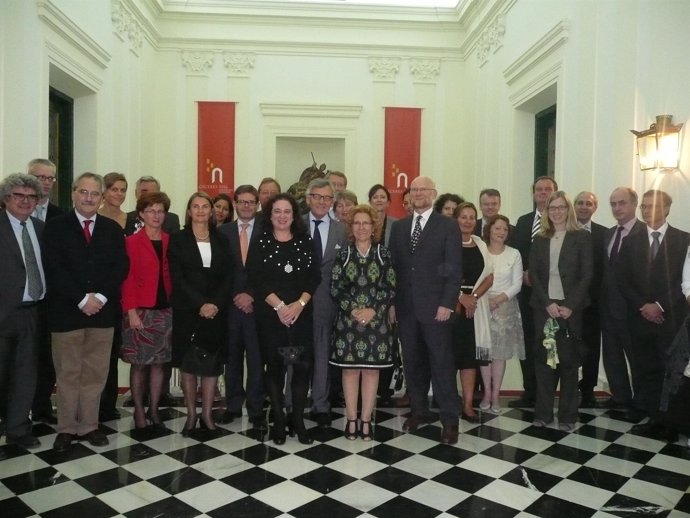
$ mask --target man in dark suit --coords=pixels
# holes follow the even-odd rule
[[[645,231],[646,225],[635,217],[638,203],[638,194],[630,187],[619,187],[612,192],[609,199],[612,213],[618,223],[606,231],[604,241],[605,253],[602,284],[602,292],[600,298],[602,330],[602,358],[611,396],[604,406],[619,410],[626,410],[632,408],[633,390],[637,388],[633,360],[630,331],[627,322],[627,304],[621,293],[616,280],[617,258],[622,244],[627,237]],[[632,372],[632,386],[628,368],[629,361]]]
[[[137,180],[135,188],[135,198],[138,200],[141,195],[150,192],[160,192],[160,183],[154,176],[142,176]],[[164,221],[162,229],[169,234],[175,233],[180,230],[180,223],[179,216],[172,212],[168,212]],[[143,222],[141,222],[136,211],[132,211],[127,214],[127,219],[126,228],[134,228],[136,232],[143,226]]]
[[[592,408],[598,406],[594,396],[594,389],[598,382],[601,341],[601,331],[599,297],[603,275],[604,253],[604,235],[607,229],[591,220],[598,207],[598,199],[594,193],[587,191],[582,191],[575,197],[574,206],[577,220],[579,225],[590,232],[591,236],[593,259],[593,274],[589,292],[590,298],[590,305],[583,310],[583,320],[586,324],[583,328],[582,338],[585,349],[582,365],[582,377],[579,383],[579,389],[581,394],[580,407],[585,408]]]
[[[40,244],[44,225],[41,221],[31,215],[41,194],[41,185],[32,175],[17,173],[7,176],[0,184],[0,201],[4,207],[0,212],[0,282],[3,294],[0,298],[0,413],[4,426],[8,444],[15,444],[27,448],[37,448],[41,443],[32,433],[29,415],[35,391],[37,372],[37,351],[41,323],[38,309],[42,304],[46,292]]]
[[[530,305],[531,293],[531,286],[529,276],[529,257],[531,245],[534,237],[541,228],[541,220],[546,202],[552,193],[558,190],[558,185],[553,177],[543,176],[536,179],[532,187],[534,210],[518,218],[511,240],[512,245],[520,252],[523,266],[523,286],[518,298],[522,319],[526,358],[520,362],[523,378],[524,393],[521,398],[509,402],[509,407],[530,407],[534,406],[536,391],[536,382],[534,366],[535,338],[535,333],[533,313]]]
[[[479,198],[479,207],[482,214],[482,217],[478,219],[475,226],[474,235],[482,237],[484,226],[489,219],[490,218],[500,213],[501,203],[501,194],[497,189],[489,188],[481,190]]]
[[[455,375],[455,363],[452,348],[452,320],[460,289],[462,254],[460,231],[455,221],[433,211],[433,201],[437,194],[433,180],[427,177],[417,177],[411,182],[410,191],[414,211],[413,215],[395,222],[391,231],[390,247],[398,284],[394,305],[391,309],[390,319],[399,323],[405,373],[410,397],[411,414],[402,427],[407,431],[414,431],[419,425],[430,421],[428,397],[428,383],[430,374],[434,396],[440,410],[440,419],[443,426],[441,440],[442,444],[455,444],[458,438],[459,400]]]
[[[120,286],[127,274],[129,265],[121,227],[113,220],[97,215],[104,189],[102,176],[91,173],[83,173],[74,181],[72,189],[73,210],[62,216],[51,219],[46,226],[45,251],[50,260],[46,266],[49,297],[49,326],[52,333],[53,357],[57,378],[58,433],[53,447],[56,452],[66,452],[75,438],[80,435],[96,446],[108,445],[108,439],[98,428],[99,400],[106,381],[116,315],[121,311],[119,296]]]
[[[313,296],[314,318],[314,359],[312,383],[312,414],[320,427],[327,427],[331,424],[329,396],[330,392],[330,367],[329,362],[332,328],[336,312],[336,306],[330,294],[331,274],[334,262],[338,251],[348,245],[345,225],[329,217],[329,210],[334,200],[333,188],[327,179],[315,179],[310,182],[306,191],[306,199],[310,210],[305,218],[316,249],[316,255],[321,267],[321,282]]]
[[[256,216],[258,205],[258,192],[252,185],[240,185],[234,192],[234,202],[238,220],[219,227],[219,231],[228,237],[235,265],[233,293],[233,302],[228,311],[229,331],[228,357],[225,369],[225,385],[226,411],[217,418],[218,422],[227,423],[242,415],[242,405],[246,402],[247,412],[254,429],[265,431],[267,426],[263,410],[265,395],[263,384],[263,365],[260,353],[255,320],[253,290],[248,286],[245,266],[248,250],[259,238],[263,232],[262,223]],[[246,391],[243,386],[245,355],[247,366]]]
[[[687,314],[687,303],[681,289],[683,266],[689,243],[688,234],[669,225],[667,221],[672,199],[665,191],[649,190],[643,196],[640,207],[646,230],[627,237],[621,246],[616,273],[618,285],[628,304],[628,323],[631,333],[634,370],[638,383],[633,400],[634,407],[630,417],[651,416],[652,421],[633,428],[636,432],[652,434],[659,431],[653,420],[659,409],[665,369],[665,353]]]
[[[57,424],[57,418],[54,414],[51,399],[55,384],[55,372],[53,364],[50,340],[50,334],[48,330],[47,321],[46,305],[42,303],[39,307],[39,317],[42,324],[39,336],[38,351],[38,373],[34,398],[31,412],[33,421],[39,421],[49,424]],[[27,166],[27,173],[35,177],[39,182],[41,189],[38,202],[32,216],[45,222],[64,213],[61,209],[50,201],[50,196],[56,179],[56,168],[54,163],[47,159],[37,158],[30,161]]]

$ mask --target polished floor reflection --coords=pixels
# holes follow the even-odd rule
[[[575,433],[566,433],[554,428],[533,428],[531,410],[505,409],[501,415],[483,414],[482,425],[461,424],[462,433],[456,446],[439,445],[440,425],[437,421],[410,434],[401,432],[406,410],[384,409],[377,411],[374,442],[348,441],[342,433],[344,421],[341,408],[334,411],[332,429],[313,429],[314,445],[301,445],[292,437],[279,447],[252,429],[246,417],[223,426],[223,436],[210,437],[201,431],[186,439],[179,434],[186,418],[182,409],[171,408],[164,412],[168,429],[144,436],[135,434],[129,409],[122,409],[123,418],[104,424],[111,445],[99,449],[85,442],[76,444],[69,453],[59,455],[50,450],[56,432],[46,424],[34,425],[34,432],[41,438],[42,447],[31,451],[0,443],[0,515],[4,518],[36,516],[94,518],[116,516],[139,517],[305,517],[352,518],[360,516],[406,518],[446,516],[475,517],[574,517],[690,516],[690,453],[684,436],[676,445],[630,434],[631,423],[615,419],[602,410],[583,410]]]

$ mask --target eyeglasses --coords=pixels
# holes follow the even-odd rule
[[[90,197],[93,198],[97,198],[102,196],[102,193],[98,191],[89,191],[85,189],[80,189],[76,191],[80,196],[86,198]]]
[[[54,176],[38,175],[34,175],[39,181],[43,181],[52,183],[56,181],[58,179]]]
[[[37,202],[39,198],[38,196],[34,194],[30,194],[16,193],[12,192],[11,195],[14,200],[18,202],[24,202],[29,201],[27,202],[35,203]]]
[[[568,206],[566,205],[560,205],[556,206],[553,205],[549,206],[548,210],[554,212],[563,212],[568,210]]]
[[[255,206],[257,205],[257,201],[253,200],[236,200],[236,202],[234,202],[238,205],[249,206]]]
[[[313,193],[309,194],[309,196],[314,200],[318,202],[322,202],[325,201],[330,203],[334,200],[334,196],[324,195]]]
[[[149,215],[163,215],[167,212],[164,210],[157,210],[148,208],[148,209],[143,210],[143,212]]]
[[[429,188],[413,187],[414,188],[410,188],[410,193],[422,193],[426,191],[431,191],[435,190],[433,188]]]

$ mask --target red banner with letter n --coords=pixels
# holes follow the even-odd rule
[[[419,176],[420,160],[421,120],[421,108],[401,108],[385,107],[384,174],[384,184],[391,194],[391,203],[387,214],[398,218],[408,216],[403,206],[403,193],[413,179]]]
[[[208,193],[212,198],[221,193],[225,193],[232,196],[234,189],[235,135],[235,102],[213,102],[199,101],[198,109],[198,190]]]

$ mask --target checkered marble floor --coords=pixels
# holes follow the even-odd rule
[[[103,424],[111,445],[99,449],[85,442],[76,444],[68,454],[55,454],[51,448],[56,431],[43,423],[33,427],[43,446],[30,452],[16,446],[0,445],[0,516],[6,518],[35,516],[97,518],[115,516],[138,517],[326,517],[330,518],[371,517],[552,517],[565,518],[655,516],[679,517],[690,516],[690,452],[683,437],[674,445],[630,434],[631,423],[614,419],[602,410],[582,411],[576,432],[567,434],[553,427],[542,429],[532,427],[533,412],[529,410],[507,409],[499,416],[484,413],[482,425],[461,424],[460,442],[455,446],[439,445],[440,423],[433,423],[409,434],[401,431],[407,410],[385,409],[377,411],[374,442],[348,441],[341,435],[344,424],[342,409],[333,410],[333,428],[313,431],[315,444],[306,446],[289,437],[285,445],[276,446],[252,430],[246,416],[222,427],[224,435],[213,439],[200,433],[184,439],[179,433],[186,419],[181,408],[163,411],[169,430],[136,441],[129,409],[122,409],[123,418]]]

